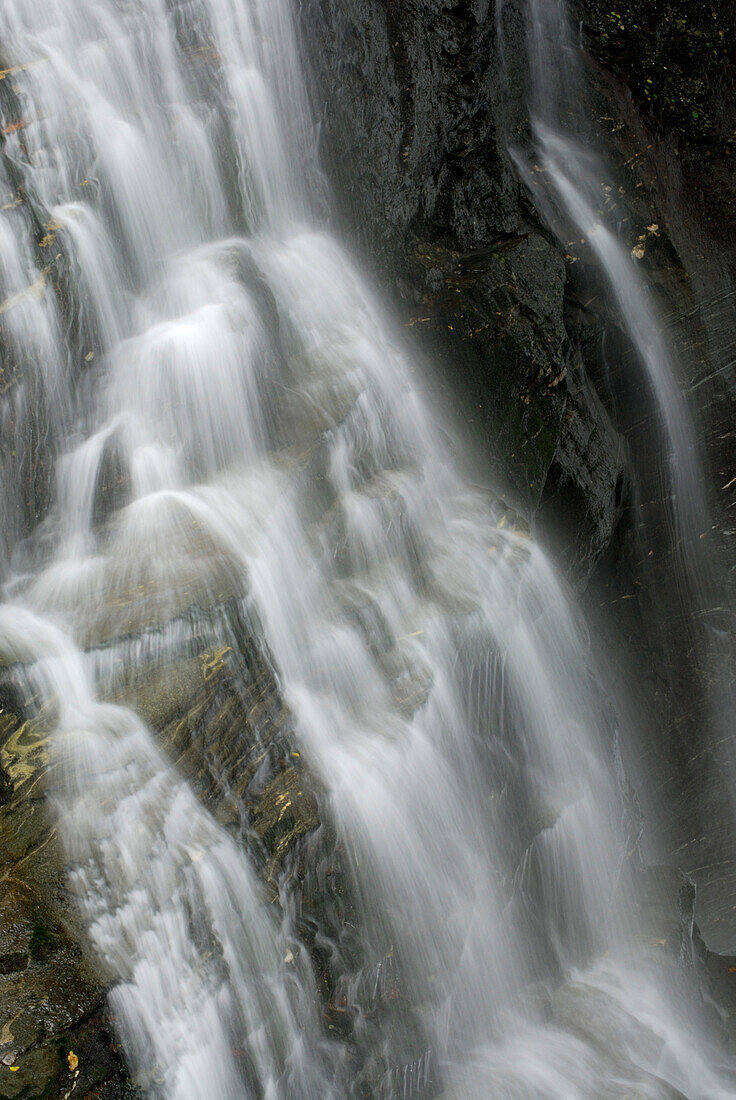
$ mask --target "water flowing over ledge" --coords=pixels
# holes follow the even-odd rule
[[[4,88],[3,190],[18,197],[2,214],[1,300],[10,388],[2,406],[15,438],[2,507],[10,561],[0,619],[0,648],[8,687],[36,736],[50,734],[45,780],[90,951],[105,982],[127,1064],[143,1094],[175,1100],[298,1097],[686,1097],[713,1100],[734,1095],[734,1071],[710,1036],[684,931],[678,958],[652,937],[638,902],[651,882],[637,861],[612,711],[598,684],[583,625],[547,558],[497,495],[464,484],[402,344],[355,264],[317,215],[328,199],[321,182],[290,5],[284,0],[198,0],[184,4],[20,0],[1,15],[0,41],[14,68],[14,85]],[[181,661],[196,682],[194,718],[162,720],[164,686]],[[23,486],[31,470],[41,522],[30,525]],[[212,732],[224,712],[234,717],[221,741]]]

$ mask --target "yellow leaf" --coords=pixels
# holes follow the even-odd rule
[[[78,1068],[79,1062],[78,1056],[72,1051],[68,1052],[67,1060],[70,1071],[73,1072]]]

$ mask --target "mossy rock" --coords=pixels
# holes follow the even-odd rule
[[[692,142],[702,142],[716,138],[721,128],[720,110],[717,100],[717,91],[725,71],[733,64],[734,9],[732,3],[714,4],[707,0],[693,0],[685,6],[673,0],[624,0],[611,4],[595,0],[582,0],[580,6],[591,50],[613,70],[624,74],[637,99],[645,104],[660,127],[678,130]]]
[[[269,883],[273,881],[287,854],[299,838],[319,828],[320,820],[316,798],[307,786],[304,775],[290,764],[268,784],[253,812],[253,828],[265,845],[269,858],[267,877]]]

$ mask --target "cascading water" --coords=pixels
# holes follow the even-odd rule
[[[131,5],[113,0],[19,0],[0,16],[0,41],[16,87],[2,89],[7,207],[3,212],[2,305],[9,367],[23,379],[2,407],[15,436],[3,521],[15,547],[0,620],[0,653],[26,700],[55,729],[54,801],[91,947],[109,981],[127,1057],[144,1092],[169,1099],[320,1096],[586,1098],[732,1097],[736,1078],[701,1026],[693,972],[650,945],[636,914],[637,871],[627,851],[613,724],[597,689],[584,634],[543,553],[512,525],[498,500],[462,485],[391,328],[348,257],[309,212],[319,179],[287,0],[147,0]],[[294,880],[282,873],[274,899],[259,876],[252,835],[230,836],[171,765],[133,709],[114,703],[116,676],[158,666],[168,648],[193,649],[203,631],[236,650],[243,634],[216,619],[228,600],[251,612],[292,716],[300,753],[313,773],[350,877],[352,959],[338,936],[318,927],[317,938],[339,975],[333,1000],[354,1018],[349,1043],[326,1027],[314,960],[293,904]],[[31,533],[18,486],[29,477],[41,493],[53,469],[56,487],[46,518]],[[363,990],[391,965],[400,1012],[380,1014],[362,1006]]]
[[[664,664],[675,668],[674,680],[691,673],[694,692],[703,698],[697,721],[706,726],[707,754],[715,761],[707,775],[700,773],[698,783],[712,792],[703,815],[707,821],[715,814],[721,819],[714,850],[695,856],[695,866],[720,863],[720,849],[730,861],[736,817],[731,778],[736,767],[731,716],[734,702],[733,586],[722,563],[710,505],[711,479],[696,408],[691,407],[685,392],[683,370],[659,314],[655,297],[626,244],[608,198],[617,173],[605,154],[595,126],[585,69],[585,56],[568,0],[528,0],[521,8],[524,26],[528,118],[508,140],[511,155],[540,212],[565,248],[584,249],[609,289],[611,302],[633,353],[629,366],[631,391],[642,376],[651,395],[652,414],[646,431],[655,439],[631,457],[631,468],[638,513],[637,530],[642,568],[636,583],[647,587],[654,608],[646,625]],[[507,0],[499,0],[496,13],[500,40],[504,42],[506,20],[514,15]],[[672,614],[687,640],[679,657],[672,636]],[[668,576],[657,576],[651,565],[664,555],[672,564]],[[733,927],[719,938],[726,950]],[[683,841],[674,827],[676,848]],[[654,527],[664,528],[666,534],[653,534]],[[650,507],[659,498],[661,509]]]
[[[528,49],[530,76],[529,110],[533,146],[531,160],[519,148],[513,151],[518,168],[550,222],[564,241],[573,236],[587,242],[606,278],[655,397],[664,430],[667,492],[671,495],[681,553],[687,568],[688,582],[701,599],[708,586],[700,539],[709,526],[703,470],[692,417],[675,375],[673,359],[645,287],[627,248],[607,224],[601,209],[605,199],[605,181],[609,173],[604,160],[588,137],[590,126],[585,113],[587,101],[581,49],[574,33],[566,0],[528,0]],[[502,24],[504,0],[500,0],[499,19]]]

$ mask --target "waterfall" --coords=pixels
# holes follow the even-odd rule
[[[693,419],[678,381],[672,349],[667,344],[654,305],[628,249],[605,219],[606,182],[611,173],[603,155],[598,152],[586,112],[587,100],[582,51],[575,34],[566,0],[530,0],[528,7],[528,47],[530,75],[529,107],[532,143],[531,160],[521,148],[513,151],[517,166],[560,239],[566,242],[572,237],[588,244],[603,272],[654,395],[664,431],[666,482],[665,492],[671,495],[680,551],[686,566],[689,584],[701,599],[708,588],[708,564],[701,550],[701,537],[709,525],[704,474]]]
[[[15,433],[1,516],[10,560],[0,618],[0,656],[29,709],[52,729],[52,799],[89,945],[107,982],[128,1065],[145,1094],[172,1100],[373,1096],[394,1098],[499,1096],[550,1100],[634,1096],[712,1100],[734,1096],[734,1072],[712,1036],[685,939],[680,960],[653,940],[637,906],[645,873],[636,860],[618,758],[616,724],[600,688],[584,624],[544,553],[501,499],[463,483],[405,348],[352,258],[319,220],[328,198],[320,173],[289,0],[16,0],[0,12],[0,45],[14,81],[0,87],[3,128],[0,300],[14,387],[1,396],[3,422]],[[227,828],[184,768],[175,767],[119,682],[160,670],[173,653],[198,659],[207,676],[229,650],[247,665],[245,620],[289,714],[290,754],[314,785],[331,872],[341,866],[349,902],[333,921],[299,912],[299,867],[264,870],[254,824]],[[552,133],[545,146],[561,200],[586,208],[558,161],[568,156]],[[336,977],[326,1004],[319,967],[326,956]],[[681,443],[680,405],[673,400],[668,427]],[[30,478],[38,496],[30,511],[19,486]],[[328,1022],[343,1013],[350,1036]],[[602,262],[615,246],[601,234]]]
[[[662,319],[656,295],[640,265],[642,257],[626,243],[622,225],[626,220],[611,199],[618,173],[602,142],[589,88],[582,42],[568,0],[530,0],[521,7],[525,53],[522,69],[528,76],[524,120],[506,137],[511,156],[540,213],[565,250],[588,254],[590,266],[604,279],[617,320],[633,351],[624,368],[631,377],[618,385],[635,391],[640,378],[650,394],[652,414],[647,429],[653,439],[630,460],[636,508],[644,518],[635,520],[642,568],[636,583],[647,587],[652,607],[647,628],[666,664],[692,669],[693,691],[700,696],[707,751],[715,763],[697,780],[713,792],[702,820],[721,819],[716,849],[732,851],[736,814],[731,781],[736,763],[733,746],[734,679],[727,670],[735,665],[733,585],[723,562],[710,501],[715,476],[709,468],[698,411],[686,396],[685,371]],[[506,41],[506,26],[517,16],[505,0],[498,0],[496,25],[505,51],[512,52]],[[659,608],[672,607],[687,645],[671,636],[671,621]],[[672,565],[668,576],[657,576],[652,560],[665,555]],[[720,858],[712,853],[696,858],[696,864]],[[510,83],[513,59],[506,56],[507,79]],[[651,510],[652,498],[662,498],[661,507]],[[656,535],[652,529],[658,523],[667,533]]]

